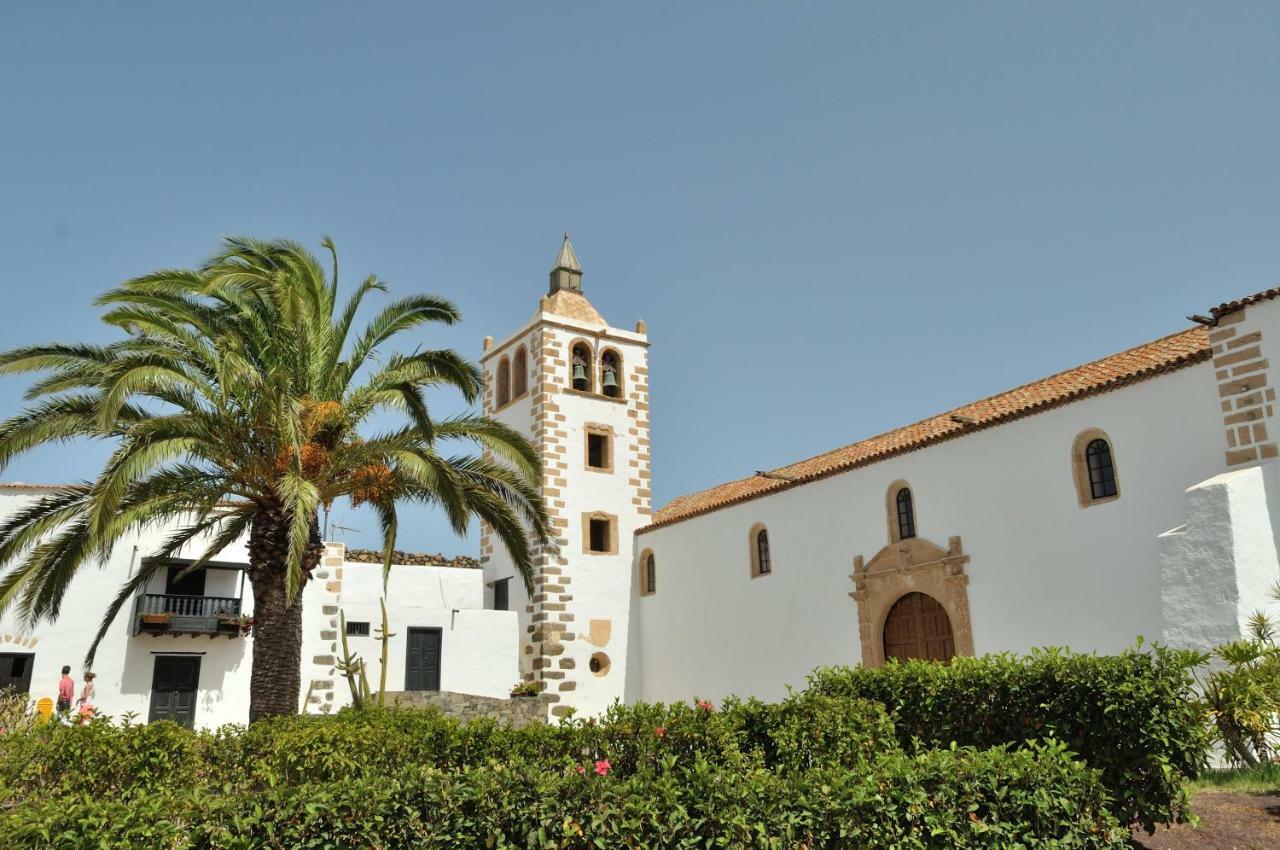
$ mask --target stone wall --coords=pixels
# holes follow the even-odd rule
[[[479,559],[466,556],[447,557],[442,554],[412,553],[397,549],[393,551],[392,565],[433,566],[475,569],[482,568]],[[346,560],[351,562],[383,564],[383,552],[366,549],[348,549],[345,554]]]
[[[438,709],[447,716],[464,721],[487,719],[508,723],[517,728],[546,722],[548,710],[548,701],[545,696],[502,699],[444,691],[387,691],[388,704],[404,707],[426,708],[431,707]]]

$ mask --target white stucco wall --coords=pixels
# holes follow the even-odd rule
[[[502,698],[519,678],[517,657],[519,642],[515,613],[484,610],[483,573],[477,569],[396,565],[392,568],[388,586],[388,610],[393,632],[388,669],[388,688],[399,690],[404,686],[406,634],[409,627],[441,628],[441,689]],[[201,661],[194,722],[201,728],[247,722],[253,637],[132,634],[133,602],[122,608],[101,644],[93,665],[98,710],[114,717],[132,713],[144,721],[149,713],[155,661],[157,655],[198,655]],[[26,629],[13,611],[0,618],[0,651],[34,654],[30,693],[32,698],[55,697],[62,665],[71,665],[79,694],[85,655],[107,605],[144,557],[156,550],[169,532],[164,528],[125,538],[101,567],[86,566],[68,588],[58,620]],[[326,607],[336,603],[350,620],[367,620],[376,628],[381,623],[382,566],[349,562],[343,564],[342,592],[335,598],[325,592],[326,580],[309,581],[304,593],[303,691],[310,676],[314,657],[334,655],[335,641],[321,639],[322,631],[337,627]],[[242,573],[232,570],[211,570],[206,575],[205,596],[239,596]],[[44,491],[6,486],[0,493],[0,520],[37,497]],[[374,638],[351,638],[351,648],[370,663],[371,685],[376,688],[381,647]],[[218,562],[248,564],[243,541],[222,552]],[[349,688],[339,679],[334,690],[334,707],[349,703]],[[147,592],[164,593],[166,576],[162,570],[148,582]],[[244,578],[242,611],[252,616],[252,591]],[[204,551],[195,545],[182,554],[189,558]]]
[[[1249,637],[1249,621],[1256,612],[1280,618],[1280,606],[1268,593],[1280,579],[1280,564],[1275,535],[1280,518],[1280,463],[1274,462],[1218,474],[1186,490],[1186,524],[1160,535],[1162,568],[1163,640],[1172,645],[1208,651],[1223,643]]]
[[[887,543],[886,488],[898,478],[910,483],[915,500],[918,535],[945,548],[949,537],[959,535],[970,559],[968,594],[976,652],[1025,651],[1035,646],[1066,645],[1081,650],[1115,651],[1130,645],[1139,634],[1155,640],[1162,632],[1158,534],[1177,522],[1184,512],[1182,490],[1223,469],[1223,438],[1213,373],[1205,363],[770,496],[720,510],[637,536],[635,552],[651,547],[657,556],[658,593],[635,600],[638,675],[632,675],[629,699],[666,700],[741,694],[776,699],[818,665],[860,663],[856,604],[848,597],[852,557],[872,558]],[[1116,501],[1081,509],[1072,478],[1071,450],[1075,436],[1087,428],[1102,428],[1112,439],[1121,495]],[[749,573],[748,529],[758,521],[768,526],[774,574],[753,580]]]
[[[247,721],[252,640],[240,637],[131,635],[134,611],[132,602],[124,605],[100,645],[93,665],[98,710],[114,717],[132,713],[144,722],[148,715],[156,655],[196,654],[201,660],[196,713],[198,726],[210,727]],[[78,693],[82,684],[83,660],[108,604],[145,556],[158,549],[167,534],[165,529],[154,529],[124,538],[101,567],[85,566],[67,590],[58,619],[26,629],[13,610],[0,617],[0,652],[32,652],[35,656],[30,692],[33,699],[55,698],[62,665],[71,665]],[[7,486],[0,494],[0,518],[6,517],[46,492],[40,488],[24,489]],[[240,576],[234,571],[213,571],[207,577],[206,594],[233,596]],[[226,549],[218,560],[247,564],[247,554],[242,543]],[[162,570],[149,583],[148,592],[164,592],[165,576]],[[252,613],[252,593],[245,581],[242,611]],[[201,554],[204,550],[192,545],[183,554],[186,558]],[[35,640],[35,645],[25,649],[14,642]]]
[[[504,698],[519,679],[517,618],[514,612],[484,610],[483,572],[478,569],[408,565],[394,565],[389,576],[386,598],[392,638],[388,648],[387,685],[390,691],[404,690],[407,638],[409,628],[439,628],[441,632],[440,690]],[[381,624],[382,570],[381,565],[345,562],[343,588],[339,604],[347,622],[364,621],[371,623],[370,637],[347,637],[349,649],[367,662],[371,689],[377,690],[381,668],[381,644],[376,635]],[[340,706],[350,703],[349,685],[339,676],[334,702]]]

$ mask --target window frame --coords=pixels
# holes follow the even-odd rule
[[[751,526],[748,535],[748,541],[750,568],[750,574],[752,579],[770,576],[774,574],[773,566],[774,562],[771,542],[766,524],[758,522]],[[762,536],[764,541],[764,549],[762,554],[760,543]]]
[[[1089,428],[1079,433],[1073,442],[1071,456],[1073,482],[1076,490],[1078,504],[1082,508],[1088,508],[1118,500],[1123,492],[1119,479],[1119,466],[1115,443],[1106,432],[1098,428]],[[1094,478],[1091,462],[1090,449],[1098,443],[1105,444],[1110,470],[1109,482],[1112,492],[1108,494],[1095,495]]]
[[[639,583],[641,596],[650,596],[656,592],[656,558],[652,549],[644,549],[641,553],[639,563]]]
[[[345,635],[349,637],[371,637],[371,621],[346,621],[345,626]]]
[[[889,544],[894,544],[919,537],[920,531],[918,505],[915,498],[915,489],[906,479],[899,479],[892,482],[885,491],[885,514]],[[899,514],[898,497],[903,490],[907,491],[909,495],[910,522],[912,534],[906,537],[901,536],[903,529]]]
[[[609,474],[614,471],[615,433],[611,426],[597,423],[587,423],[583,426],[584,434],[584,468],[589,471]],[[592,465],[591,460],[591,444],[593,436],[604,440],[604,464],[600,466]]]
[[[618,555],[618,519],[617,515],[599,511],[582,513],[582,546],[583,554],[590,555]],[[592,522],[606,522],[606,549],[596,549],[592,547]]]
[[[898,541],[916,538],[917,534],[913,493],[909,487],[901,487],[894,496],[895,510],[895,520],[898,532]]]

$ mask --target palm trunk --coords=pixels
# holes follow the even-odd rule
[[[297,714],[301,690],[302,590],[311,572],[319,562],[323,548],[320,541],[318,524],[313,521],[311,541],[302,559],[303,578],[293,599],[289,599],[286,591],[289,515],[278,510],[261,513],[254,521],[250,533],[248,575],[254,596],[254,618],[249,718],[250,722],[266,717]]]

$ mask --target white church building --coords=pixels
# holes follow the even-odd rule
[[[537,555],[533,595],[528,595],[498,539],[482,528],[478,560],[406,556],[392,570],[387,600],[392,633],[387,688],[504,697],[517,680],[541,682],[553,716],[599,712],[616,700],[663,701],[734,694],[778,698],[816,666],[1012,651],[1054,645],[1109,653],[1132,645],[1137,637],[1201,649],[1244,635],[1252,612],[1277,608],[1266,593],[1280,578],[1280,432],[1269,362],[1280,350],[1280,288],[1221,305],[1169,336],[785,467],[766,470],[651,508],[648,339],[643,321],[626,330],[606,322],[583,293],[581,269],[567,236],[532,318],[503,338],[483,340],[484,412],[525,433],[543,457],[546,498],[558,544]],[[112,623],[95,661],[101,709],[204,726],[245,721],[252,636],[239,627],[252,612],[243,547],[234,547],[204,573],[181,578],[177,560]],[[350,646],[376,669],[381,568],[331,543],[304,597],[303,679],[308,711],[328,711],[348,701],[337,666],[341,610]],[[117,549],[101,568],[76,578],[57,622],[28,629],[9,615],[0,620],[0,684],[52,696],[63,663],[77,669],[109,598],[165,534],[159,531]],[[0,517],[56,487],[0,484]]]

